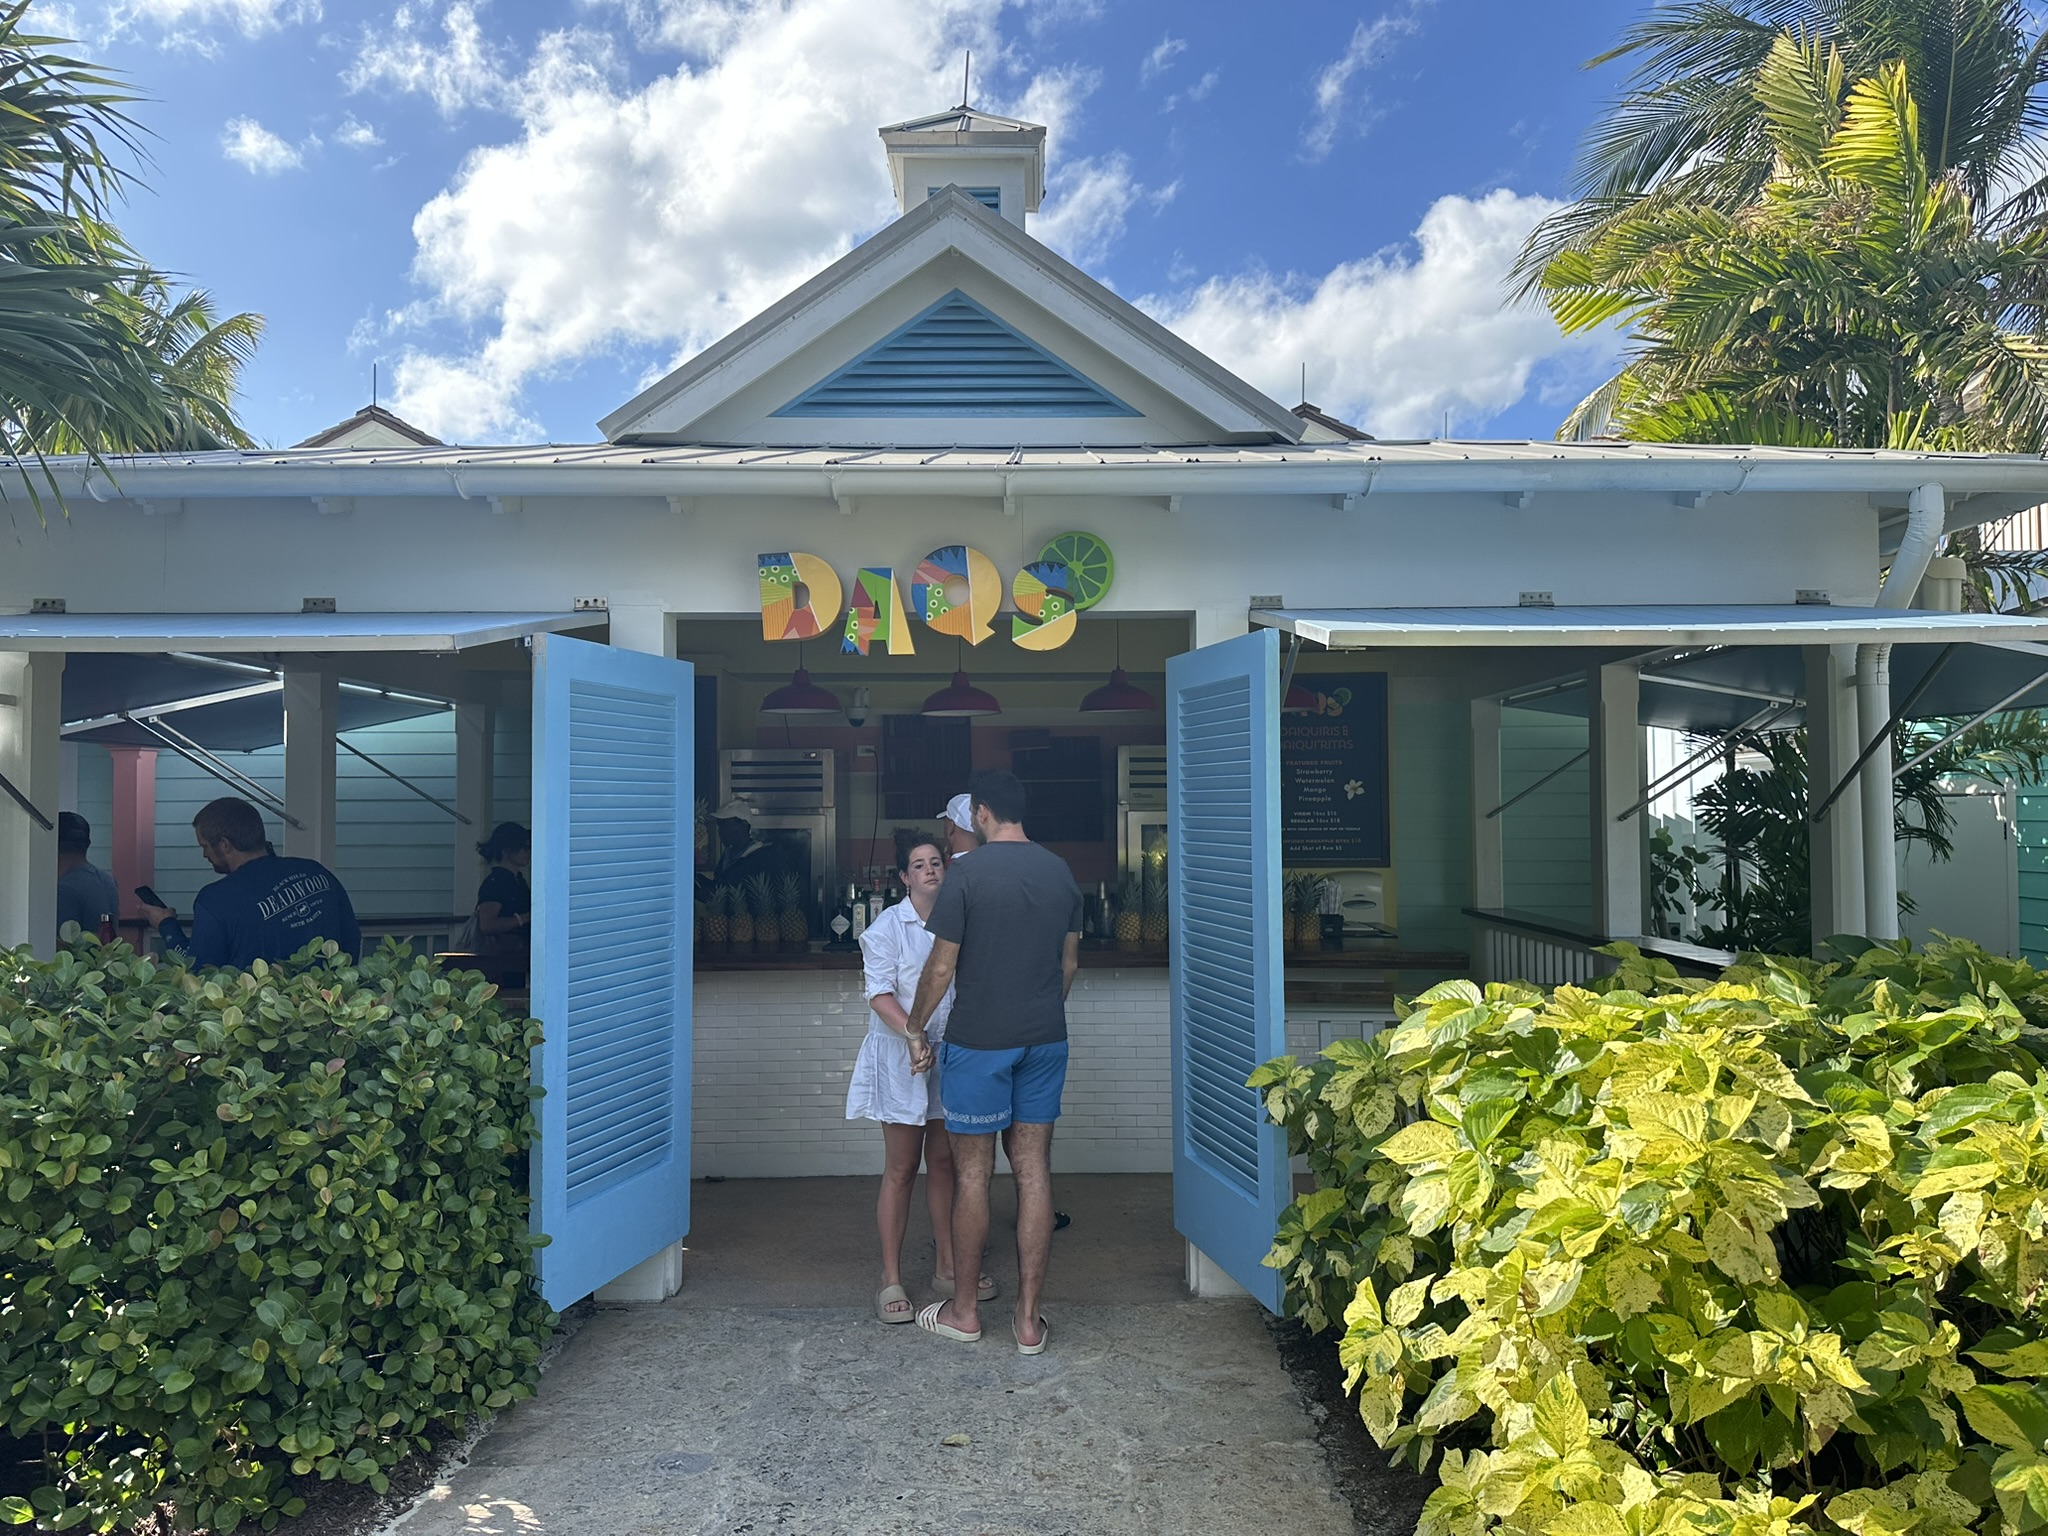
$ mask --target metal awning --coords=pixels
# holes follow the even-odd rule
[[[1275,628],[1334,650],[1397,647],[1512,647],[1657,648],[1875,643],[2016,642],[2048,640],[2048,618],[1822,605],[1737,605],[1679,605],[1313,609],[1254,609],[1249,616],[1253,625]]]
[[[355,651],[448,653],[532,635],[583,628],[607,622],[602,612],[426,612],[420,613],[172,613],[0,615],[0,649],[24,651],[129,652],[327,653]]]

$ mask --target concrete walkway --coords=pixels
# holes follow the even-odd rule
[[[397,1524],[403,1536],[710,1536],[714,1533],[933,1533],[937,1536],[1162,1536],[1283,1530],[1294,1536],[1350,1536],[1354,1523],[1327,1469],[1306,1413],[1253,1303],[1186,1300],[1164,1177],[1095,1176],[1058,1179],[1058,1201],[1076,1223],[1056,1238],[1047,1302],[1052,1347],[1039,1358],[1016,1355],[1003,1298],[985,1308],[981,1343],[958,1345],[873,1320],[872,1179],[700,1183],[683,1294],[662,1307],[601,1309],[560,1352],[535,1399],[516,1407]],[[930,1246],[919,1210],[908,1250],[928,1278]],[[984,1266],[1011,1292],[1015,1257],[1004,1248]],[[996,1195],[999,1223],[1013,1210],[1007,1186]],[[915,1300],[929,1299],[929,1279],[908,1283]]]

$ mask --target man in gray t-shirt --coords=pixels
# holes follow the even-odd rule
[[[57,924],[60,934],[65,923],[75,923],[86,936],[97,936],[102,917],[119,917],[118,891],[112,877],[87,859],[91,844],[91,825],[81,814],[67,811],[59,813],[57,831],[59,872],[56,893]]]
[[[948,872],[926,926],[935,938],[908,1022],[914,1072],[928,1070],[934,1056],[922,1029],[950,985],[954,990],[941,1075],[941,1093],[957,1171],[953,1218],[955,1274],[977,1276],[986,1241],[996,1135],[1004,1132],[1017,1189],[1020,1280],[1013,1325],[1020,1353],[1037,1354],[1045,1347],[1046,1327],[1039,1310],[1054,1223],[1049,1165],[1050,1145],[1065,1079],[1067,1056],[1065,998],[1077,970],[1083,898],[1064,861],[1024,835],[1025,790],[1009,772],[981,772],[970,783],[971,813],[984,845]],[[980,1338],[981,1326],[973,1290],[961,1286],[952,1300],[926,1307],[917,1320],[928,1331],[965,1342]]]

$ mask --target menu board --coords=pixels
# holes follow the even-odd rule
[[[1291,866],[1387,866],[1391,860],[1388,766],[1387,678],[1385,673],[1336,674],[1296,674],[1280,725],[1282,863]]]

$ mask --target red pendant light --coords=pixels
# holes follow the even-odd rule
[[[927,696],[920,711],[923,716],[954,718],[995,715],[1002,713],[1000,705],[993,695],[972,685],[967,673],[963,669],[955,671],[950,685]],[[964,646],[958,646],[956,659],[964,659]]]
[[[956,671],[949,685],[927,697],[922,706],[921,714],[934,717],[969,717],[1001,714],[1000,704],[993,695],[972,685],[967,672]]]
[[[802,652],[800,646],[799,665],[793,674],[790,683],[773,691],[763,699],[759,712],[765,714],[801,715],[838,714],[843,707],[836,695],[814,683],[802,663]]]
[[[1078,708],[1082,713],[1131,713],[1156,711],[1160,706],[1151,694],[1131,683],[1121,664],[1121,621],[1117,621],[1117,662],[1107,683],[1086,695]]]
[[[1119,666],[1113,670],[1107,683],[1086,695],[1079,707],[1081,713],[1153,712],[1159,709],[1159,704],[1151,694],[1131,683],[1124,669]]]

